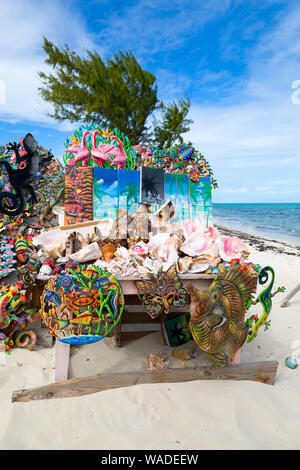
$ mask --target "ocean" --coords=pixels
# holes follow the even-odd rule
[[[282,241],[294,243],[300,245],[300,203],[239,203],[225,204],[213,203],[213,219],[215,224],[238,230],[256,235],[260,235],[264,237]]]

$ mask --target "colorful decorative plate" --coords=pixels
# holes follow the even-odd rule
[[[89,266],[82,265],[74,269],[67,269],[65,273],[56,275],[48,281],[41,298],[41,312],[43,324],[48,327],[50,334],[56,337],[62,342],[74,345],[89,344],[103,339],[114,328],[121,318],[124,306],[124,298],[121,286],[112,274],[93,265]]]

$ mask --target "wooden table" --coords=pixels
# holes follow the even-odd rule
[[[211,366],[206,366],[148,371],[137,371],[100,374],[93,376],[68,380],[68,374],[70,351],[70,345],[56,341],[55,378],[55,383],[30,389],[14,391],[12,397],[12,402],[24,402],[35,400],[81,396],[101,391],[140,384],[153,383],[172,383],[199,380],[250,380],[257,381],[267,384],[273,384],[276,376],[278,365],[278,361],[267,361],[241,364],[241,348],[237,353],[233,362],[224,368],[218,369]],[[119,277],[118,279],[122,286],[125,297],[125,306],[128,302],[128,307],[122,316],[122,323],[114,328],[116,340],[120,346],[123,339],[122,325],[126,326],[126,320],[134,300],[137,296],[135,281],[143,279],[123,278]],[[184,286],[191,279],[196,288],[207,289],[215,276],[199,274],[197,275],[180,275]],[[142,317],[143,311],[134,312],[137,320]],[[150,316],[147,323],[151,323]]]
[[[113,331],[117,347],[121,347],[122,343],[139,338],[145,335],[161,329],[161,319],[152,319],[148,314],[143,311],[138,295],[138,291],[135,282],[147,278],[143,277],[136,278],[127,276],[125,277],[118,276],[117,278],[122,287],[125,300],[125,305],[123,314],[121,319],[115,327]],[[55,382],[59,382],[68,379],[69,359],[71,346],[56,339],[55,370]],[[184,286],[191,280],[196,288],[206,290],[209,286],[216,275],[194,274],[184,274],[179,276]],[[239,350],[233,362],[238,364],[241,360],[241,352]],[[184,313],[190,309],[176,311],[180,313]]]

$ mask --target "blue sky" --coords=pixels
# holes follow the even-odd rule
[[[39,79],[36,71],[46,70],[44,63],[45,56],[41,47],[43,34],[60,47],[67,43],[74,50],[81,53],[86,49],[96,49],[104,58],[109,57],[117,50],[131,49],[142,65],[157,76],[159,98],[165,101],[177,99],[187,92],[192,102],[190,116],[194,121],[187,136],[210,162],[219,183],[219,189],[213,192],[214,202],[300,202],[300,95],[291,85],[300,78],[300,5],[298,1],[214,0],[128,0],[124,1],[108,0],[73,1],[69,0],[15,0],[0,4],[0,144],[18,139],[30,130],[41,145],[51,148],[57,156],[62,156],[65,139],[76,125],[66,122],[60,124],[45,115],[49,105],[43,102],[38,94]]]

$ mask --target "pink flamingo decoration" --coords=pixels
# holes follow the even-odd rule
[[[88,134],[92,135],[90,131],[86,131],[83,135],[81,145],[83,146],[80,146],[80,144],[70,146],[69,148],[64,151],[71,153],[76,153],[76,157],[69,160],[67,163],[68,166],[75,166],[78,161],[82,161],[82,166],[86,167],[90,156],[90,152],[88,148],[86,147],[85,143],[85,139]]]
[[[109,137],[113,140],[114,139],[119,143],[121,150],[119,150],[116,146],[115,148],[111,153],[110,151],[110,155],[115,156],[114,160],[112,161],[112,165],[116,165],[118,169],[123,169],[124,166],[126,162],[127,157],[122,143],[116,136],[111,136]]]
[[[97,164],[99,167],[103,167],[102,162],[102,160],[111,162],[111,157],[107,154],[112,152],[109,152],[114,149],[115,145],[105,144],[100,144],[98,148],[97,149],[96,142],[96,134],[100,134],[99,130],[95,130],[93,134],[93,145],[91,150],[91,154],[93,159]]]

